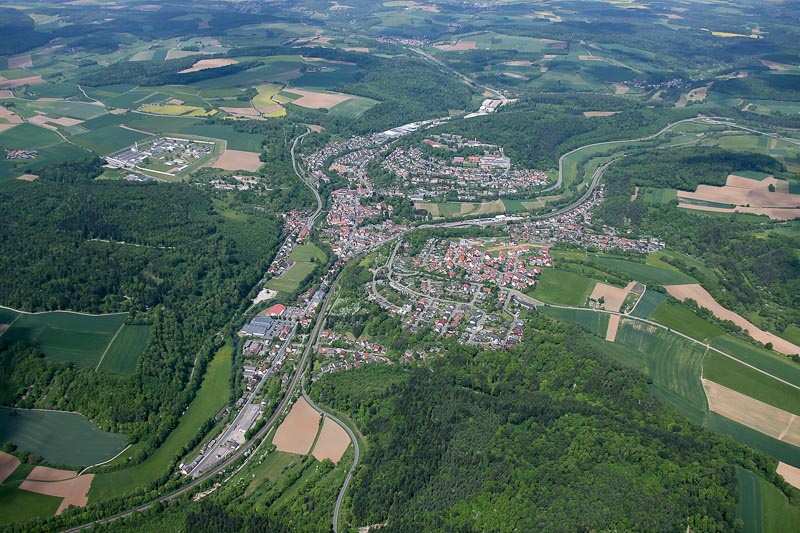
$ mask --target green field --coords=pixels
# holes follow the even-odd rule
[[[760,505],[760,530],[759,527],[758,514],[754,513],[750,515],[754,520],[750,523],[754,526],[752,530],[746,520],[744,531],[762,531],[766,533],[778,533],[796,530],[800,521],[800,506],[790,504],[786,496],[776,487],[759,476],[756,476],[760,494],[758,498]],[[737,482],[742,478],[737,474]]]
[[[703,361],[704,373],[705,378],[780,409],[800,415],[800,390],[775,380],[766,375],[715,352],[710,351]]]
[[[320,248],[310,242],[309,244],[302,244],[294,247],[290,255],[293,260],[300,262],[309,262],[315,259],[321,262],[326,260],[324,252]]]
[[[713,412],[709,412],[703,424],[707,428],[718,433],[725,434],[746,445],[770,455],[778,460],[794,466],[800,468],[800,449],[788,443],[773,438]]]
[[[602,256],[598,256],[593,259],[602,265],[618,271],[625,272],[638,281],[648,284],[669,285],[698,283],[695,279],[683,273],[632,261]]]
[[[49,358],[56,361],[70,361],[87,368],[94,368],[127,315],[123,313],[107,315],[85,315],[68,312],[48,312],[33,314],[22,314],[2,336],[5,341],[22,341],[40,350]]]
[[[737,468],[737,517],[741,519],[744,523],[743,531],[750,533],[763,533],[762,499],[761,478],[756,474],[748,470]]]
[[[570,306],[581,306],[585,304],[595,285],[595,281],[574,273],[555,268],[543,269],[539,282],[532,294],[536,298],[548,303]]]
[[[22,463],[0,486],[0,526],[7,524],[26,521],[38,517],[46,517],[53,516],[60,505],[62,499],[57,497],[44,495],[24,490],[17,489],[33,467]]]
[[[726,334],[712,341],[713,346],[771,374],[778,376],[792,384],[800,386],[800,366],[792,362],[785,357],[757,347]]]
[[[51,146],[60,144],[64,141],[55,132],[26,123],[23,123],[7,131],[0,133],[0,145],[6,148],[21,149],[40,149],[47,146]]]
[[[21,314],[11,309],[3,307],[0,307],[0,324],[11,324]]]
[[[110,459],[125,447],[126,435],[104,432],[80,414],[64,412],[29,410],[15,410],[8,408],[0,408],[0,442],[12,442],[21,449],[38,453],[47,461],[53,464],[60,464],[77,467],[90,465]]]
[[[609,318],[609,314],[589,310],[565,309],[546,306],[537,308],[542,312],[556,319],[566,322],[580,325],[585,327],[595,335],[605,338],[608,327]]]
[[[126,147],[132,145],[136,142],[149,137],[149,135],[116,126],[115,125],[98,128],[76,136],[72,140],[77,143],[86,147],[100,154],[109,154]]]
[[[361,97],[355,97],[338,104],[329,109],[329,112],[334,115],[350,119],[355,119],[359,117],[365,112],[379,103],[377,100]]]
[[[135,372],[139,357],[143,353],[149,338],[151,326],[147,325],[131,325],[125,324],[113,340],[111,344],[107,349],[98,368],[99,370],[121,374],[131,374]]]
[[[666,298],[665,294],[650,290],[646,290],[646,291],[634,310],[630,314],[635,317],[642,318],[649,318],[652,314]]]
[[[615,344],[597,339],[593,341],[601,352],[623,364],[643,372],[650,377],[656,396],[695,422],[701,423],[707,411],[707,403],[705,393],[700,380],[702,363],[705,346],[690,342],[675,334],[644,323],[623,318],[620,323]]]
[[[702,318],[683,305],[668,302],[664,302],[651,314],[650,319],[684,334],[697,340],[707,342],[725,334],[724,330],[716,325]]]
[[[103,473],[96,476],[89,494],[90,501],[124,495],[164,475],[180,449],[187,445],[202,424],[216,414],[228,403],[233,349],[232,345],[226,345],[218,351],[208,366],[203,382],[196,396],[182,416],[178,425],[169,435],[163,444],[144,462],[125,469],[109,473]]]
[[[296,262],[293,266],[288,269],[284,274],[277,278],[274,278],[266,284],[267,287],[285,293],[290,293],[296,290],[300,284],[315,268],[314,264],[303,262]]]

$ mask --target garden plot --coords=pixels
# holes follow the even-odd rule
[[[764,344],[771,343],[775,350],[786,355],[795,354],[800,354],[800,347],[769,332],[762,330],[752,323],[739,315],[723,307],[699,284],[688,284],[684,285],[669,285],[665,287],[670,295],[682,301],[692,299],[699,305],[709,310],[718,318],[722,320],[729,320],[748,332],[751,337]]]

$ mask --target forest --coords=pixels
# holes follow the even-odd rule
[[[152,323],[151,339],[134,376],[117,376],[44,359],[33,349],[4,346],[0,361],[0,382],[8,387],[4,399],[7,403],[22,402],[24,406],[79,411],[106,429],[128,433],[131,441],[147,438],[152,450],[168,434],[199,385],[206,360],[214,348],[208,334],[224,328],[262,274],[276,252],[281,230],[281,221],[270,215],[225,218],[216,213],[210,199],[198,188],[180,184],[133,184],[124,182],[58,179],[31,183],[7,182],[0,189],[0,273],[15,282],[2,285],[0,300],[5,305],[28,311],[66,309],[94,313],[129,311],[136,322]]]
[[[184,69],[189,69],[198,59],[191,56],[184,58],[161,61],[150,61],[120,62],[111,64],[103,70],[93,72],[80,77],[79,83],[91,87],[120,84],[126,84],[146,86],[157,86],[173,84],[186,84],[229,75],[261,65],[258,61],[249,61],[213,68],[208,68],[192,72],[181,73]]]
[[[796,500],[800,495],[776,476],[774,459],[694,425],[660,404],[649,392],[645,378],[602,357],[588,344],[583,331],[537,314],[529,317],[523,345],[501,353],[453,344],[444,346],[447,356],[422,367],[407,369],[371,368],[326,376],[312,386],[314,399],[348,414],[369,438],[369,450],[353,482],[349,511],[357,525],[383,523],[387,531],[432,530],[462,531],[647,530],[731,530],[742,526],[736,518],[735,465],[758,472]],[[391,374],[377,379],[372,373]]]

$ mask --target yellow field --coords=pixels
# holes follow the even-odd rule
[[[181,105],[149,105],[139,108],[142,112],[160,115],[197,117],[204,117],[216,115],[218,111],[215,109],[208,111],[200,107]]]
[[[282,88],[280,84],[267,83],[256,87],[258,94],[253,98],[252,102],[255,108],[260,109],[276,104],[273,99]]]

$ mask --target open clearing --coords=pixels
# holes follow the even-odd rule
[[[125,447],[126,437],[122,434],[111,433],[103,431],[80,414],[64,412],[0,408],[0,442],[12,442],[21,449],[37,453],[50,463],[74,466],[87,466],[110,459]]]
[[[786,482],[798,489],[800,489],[800,468],[797,468],[780,461],[776,471],[786,480]]]
[[[327,93],[290,88],[286,88],[284,92],[293,94],[301,97],[291,102],[294,104],[303,107],[313,109],[318,109],[323,108],[328,109],[333,107],[352,98],[350,95],[339,93]]]
[[[319,462],[329,458],[334,464],[338,463],[350,444],[350,438],[344,429],[326,416],[319,437],[313,451],[313,455]]]
[[[189,73],[207,69],[216,68],[229,65],[238,64],[238,61],[233,59],[218,58],[216,59],[202,59],[193,64],[190,68],[178,72],[181,73]]]
[[[596,117],[606,117],[615,115],[621,113],[621,111],[587,111],[583,113],[585,117],[589,118]]]
[[[211,167],[226,170],[232,170],[257,171],[263,164],[259,159],[259,153],[236,150],[225,150],[225,152],[209,165]]]
[[[6,478],[14,472],[21,462],[16,457],[4,452],[0,451],[0,484],[4,482]]]
[[[84,507],[88,502],[88,493],[94,478],[94,474],[88,474],[63,481],[46,482],[26,480],[20,485],[20,489],[41,494],[63,498],[55,514],[60,515],[68,506],[73,505],[77,507]]]
[[[631,282],[624,288],[619,288],[598,282],[591,293],[590,298],[596,301],[604,297],[604,308],[609,311],[619,312],[627,296],[636,284],[636,282]]]
[[[617,332],[619,327],[621,316],[619,315],[612,315],[609,317],[609,321],[605,339],[610,342],[614,342],[616,340]]]
[[[772,437],[800,447],[800,421],[796,415],[764,403],[704,378],[702,382],[708,401],[708,405],[710,410],[746,426]]]
[[[800,354],[800,347],[771,333],[762,330],[741,316],[723,307],[699,284],[689,284],[685,285],[669,285],[665,287],[669,294],[682,301],[691,298],[701,306],[709,310],[718,318],[722,320],[729,320],[748,332],[751,337],[764,344],[772,343],[775,350],[786,355]]]
[[[307,455],[319,430],[320,414],[316,411],[301,397],[296,402],[289,413],[276,431],[272,441],[278,450],[303,455]]]

